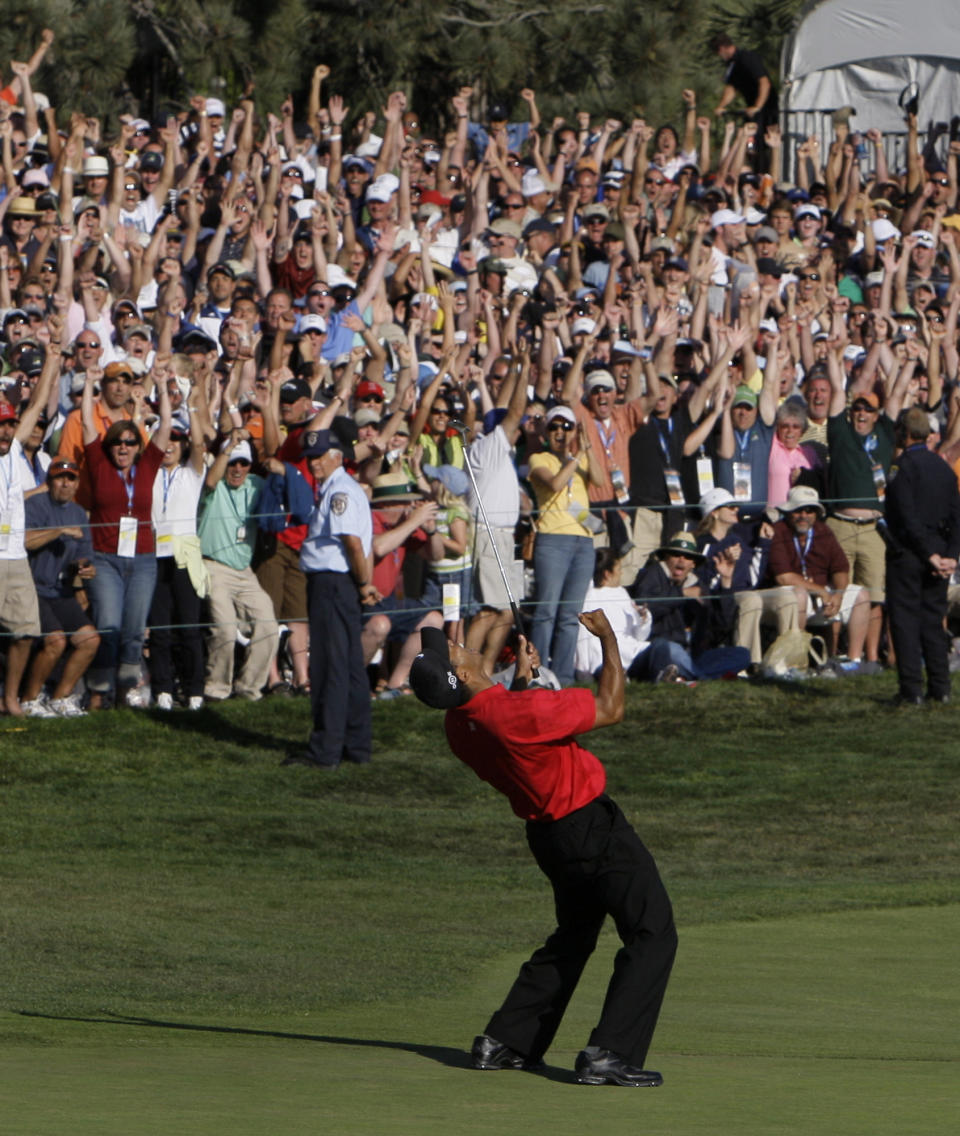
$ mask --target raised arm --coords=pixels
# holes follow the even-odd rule
[[[581,613],[578,618],[581,624],[601,641],[602,663],[596,696],[596,716],[593,729],[619,723],[624,717],[625,677],[616,636],[603,610]]]

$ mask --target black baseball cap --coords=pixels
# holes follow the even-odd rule
[[[440,628],[422,628],[421,633],[421,650],[412,663],[409,675],[410,686],[419,700],[435,709],[452,709],[464,704],[470,697],[469,691],[460,681],[450,662],[448,644],[445,633]]]
[[[280,389],[280,402],[287,404],[291,404],[302,398],[307,398],[312,397],[312,390],[309,384],[304,380],[300,378],[294,378],[283,383]]]

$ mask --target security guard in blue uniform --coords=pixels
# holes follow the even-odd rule
[[[302,450],[317,485],[315,502],[299,561],[307,579],[311,652],[310,673],[313,727],[305,756],[289,757],[284,764],[298,764],[333,770],[344,760],[362,764],[370,760],[371,740],[370,693],[361,648],[361,606],[376,603],[381,597],[371,581],[372,522],[368,501],[362,489],[343,467],[343,442],[332,429],[305,433]]]

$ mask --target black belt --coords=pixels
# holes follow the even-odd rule
[[[876,524],[880,518],[876,517],[870,518],[856,518],[844,516],[833,512],[832,517],[843,522],[850,523],[859,526],[872,524]]]

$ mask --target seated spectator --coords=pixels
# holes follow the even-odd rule
[[[75,596],[96,573],[86,511],[75,503],[79,473],[76,464],[56,459],[47,471],[47,492],[33,495],[25,504],[26,530],[25,541],[38,598],[42,643],[34,658],[25,684],[23,709],[29,716],[46,716],[37,712],[46,706],[52,716],[73,717],[85,715],[81,695],[76,688],[93,660],[100,643],[100,637],[87,612]],[[69,642],[70,650],[48,699],[44,696],[47,681],[66,651]]]
[[[732,635],[736,611],[732,583],[737,558],[725,549],[713,557],[719,582],[707,593],[695,571],[707,558],[698,551],[693,534],[678,531],[667,543],[656,550],[639,574],[630,592],[638,602],[650,601],[651,620],[650,647],[633,667],[633,677],[659,682],[685,682],[715,678],[744,669],[750,662],[749,650],[723,645]]]
[[[424,499],[401,471],[381,475],[374,480],[371,502],[373,529],[373,582],[382,599],[364,608],[362,642],[365,665],[389,641],[402,643],[400,655],[387,680],[379,689],[379,698],[392,699],[411,692],[407,683],[411,663],[420,649],[420,629],[426,627],[443,628],[443,619],[438,607],[430,611],[423,601],[397,594],[404,561],[408,554],[425,552],[429,544],[438,557],[442,550],[442,539],[436,526],[437,502]]]
[[[825,510],[815,489],[805,486],[794,486],[781,509],[784,518],[775,525],[769,558],[769,571],[772,581],[781,586],[788,586],[806,594],[806,601],[799,614],[800,628],[832,628],[830,649],[836,654],[840,628],[846,628],[847,653],[851,669],[874,674],[881,668],[861,661],[870,614],[869,591],[850,583],[849,562],[832,531],[823,520]]]
[[[697,575],[708,592],[719,583],[717,570],[712,567],[712,558],[722,553],[732,556],[735,562],[733,581],[737,610],[734,644],[749,649],[751,662],[758,663],[762,660],[761,624],[775,625],[778,636],[798,627],[798,596],[791,588],[760,588],[759,584],[766,579],[767,559],[774,526],[765,518],[760,524],[747,525],[740,522],[738,504],[727,490],[718,488],[710,491],[701,498],[702,519],[696,533],[698,547],[705,558]]]
[[[593,581],[583,601],[583,612],[602,610],[606,615],[615,634],[623,667],[627,673],[649,646],[649,635],[652,624],[650,612],[646,606],[638,607],[622,584],[622,570],[621,561],[610,548],[596,549]],[[598,638],[583,629],[578,638],[575,659],[576,678],[581,681],[593,677],[602,665],[602,653]]]

